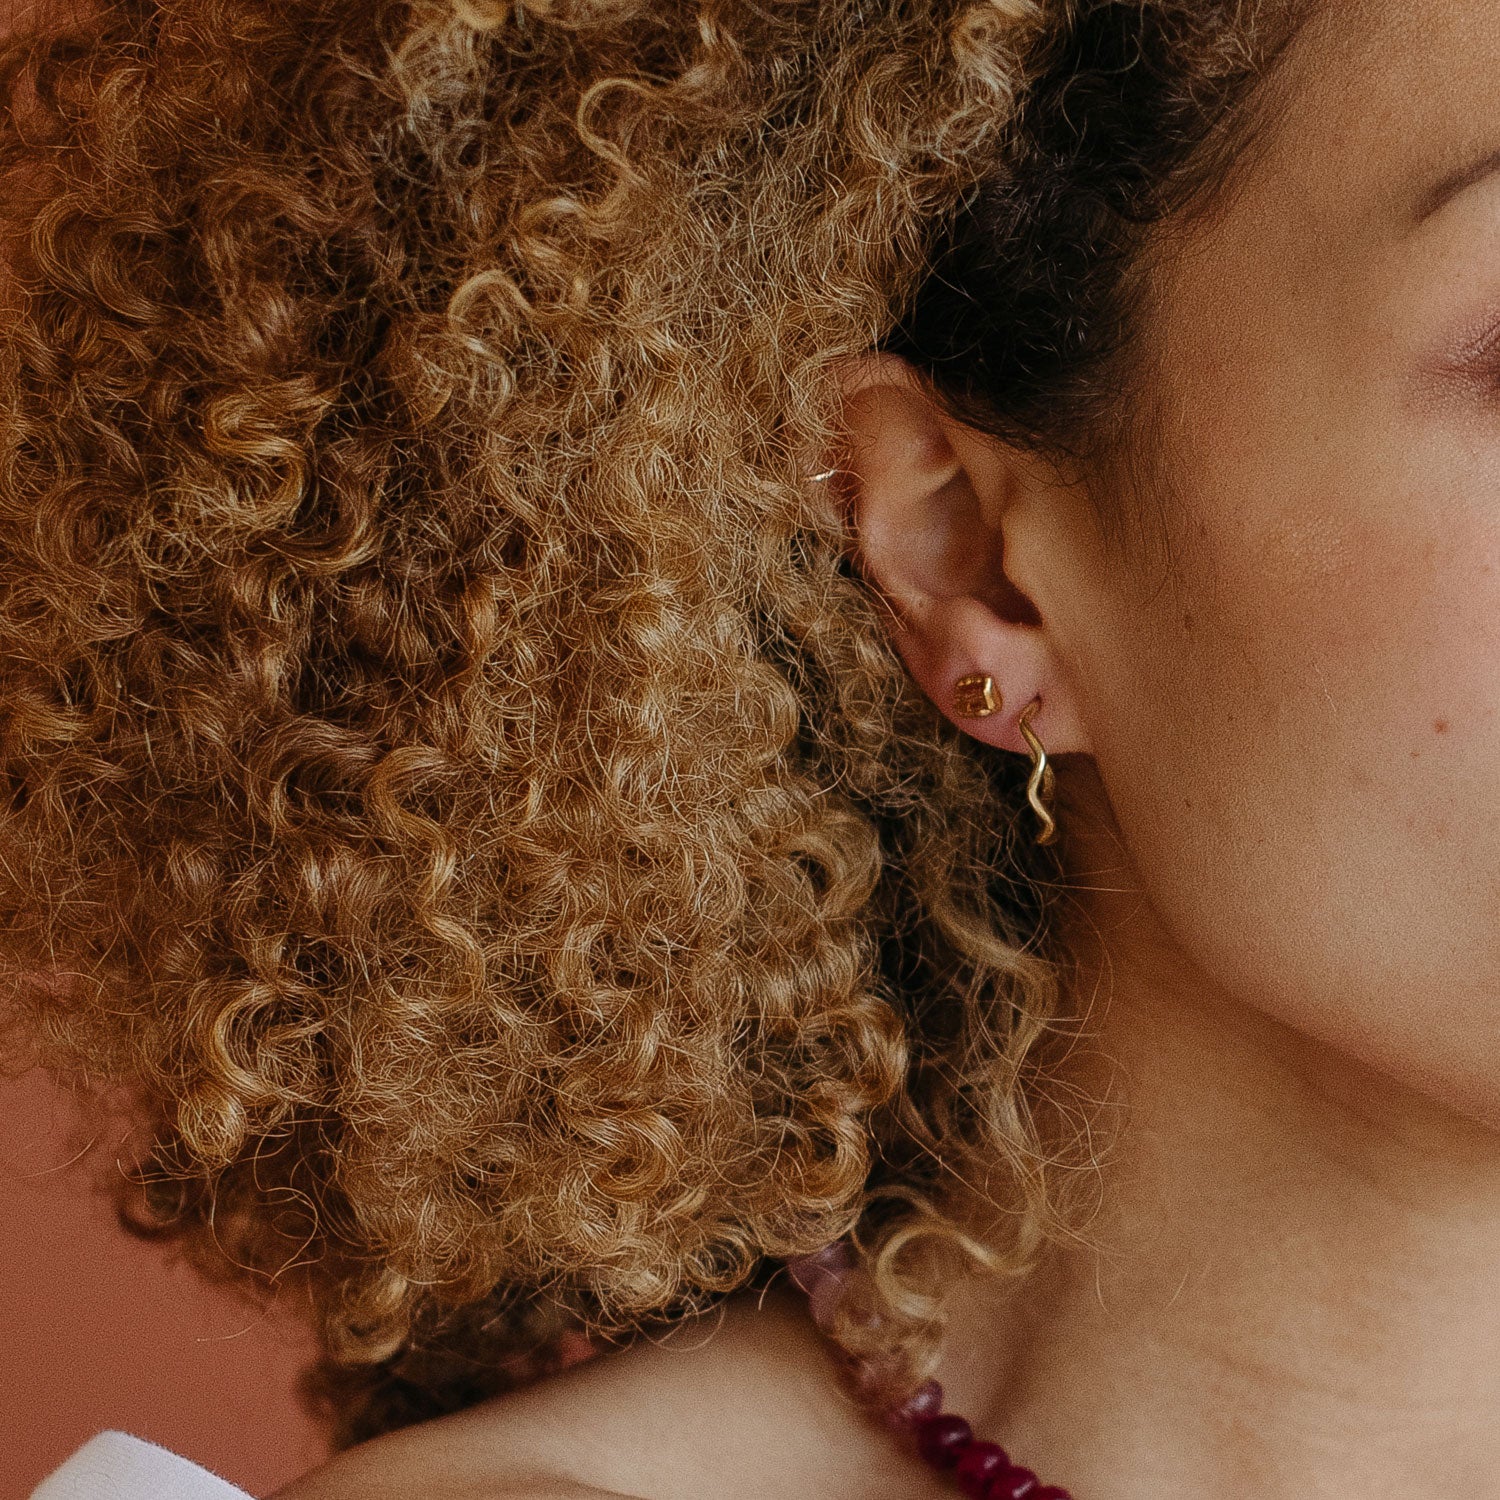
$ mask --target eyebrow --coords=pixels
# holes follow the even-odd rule
[[[1433,215],[1448,202],[1470,186],[1500,170],[1500,146],[1445,175],[1424,194],[1417,204],[1413,222],[1420,223]]]

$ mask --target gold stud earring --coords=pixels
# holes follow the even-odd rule
[[[1039,695],[1030,702],[1020,715],[1018,726],[1031,751],[1032,767],[1026,790],[1029,803],[1037,815],[1042,825],[1035,842],[1042,847],[1056,842],[1058,837],[1057,826],[1046,804],[1053,799],[1055,788],[1055,776],[1042,745],[1030,726],[1030,722],[1041,702]]]
[[[960,677],[953,686],[955,711],[962,718],[987,718],[999,712],[1003,709],[1003,698],[991,675],[975,673]]]

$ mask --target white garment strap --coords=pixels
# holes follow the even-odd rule
[[[100,1433],[80,1447],[33,1491],[30,1500],[253,1500],[248,1494],[204,1468],[160,1446],[121,1431],[111,1430]]]

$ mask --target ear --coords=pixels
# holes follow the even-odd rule
[[[843,466],[862,568],[895,608],[894,640],[915,679],[940,710],[972,737],[998,747],[1030,753],[1016,723],[1030,701],[1041,698],[1030,724],[1049,754],[1091,749],[1064,666],[1064,653],[1027,586],[1056,576],[1068,506],[1061,501],[1062,482],[1048,466],[952,418],[912,368],[895,355],[877,354],[850,363],[843,379],[848,452]],[[987,717],[966,717],[956,700],[956,683],[972,674],[989,675],[1003,700],[1003,708]]]

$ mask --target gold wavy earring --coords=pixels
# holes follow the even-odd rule
[[[1046,804],[1053,799],[1055,788],[1055,776],[1042,745],[1030,726],[1030,722],[1041,702],[1040,695],[1031,701],[1020,715],[1018,726],[1032,753],[1032,767],[1026,790],[1029,803],[1037,815],[1042,825],[1035,842],[1043,846],[1054,844],[1058,837],[1057,826]]]

